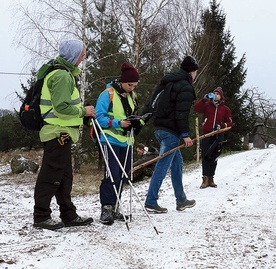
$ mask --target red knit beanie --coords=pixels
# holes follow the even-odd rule
[[[139,80],[139,74],[138,72],[133,66],[126,63],[123,63],[121,66],[121,75],[119,79],[120,82],[138,82]]]

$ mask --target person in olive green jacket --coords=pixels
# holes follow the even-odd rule
[[[35,203],[33,216],[34,220],[34,227],[53,230],[61,228],[65,226],[81,226],[89,224],[93,222],[93,218],[84,218],[79,216],[76,212],[76,208],[71,199],[71,194],[73,178],[71,148],[71,144],[77,142],[79,138],[79,127],[83,122],[83,116],[95,117],[95,110],[93,106],[82,106],[79,92],[76,86],[75,77],[80,74],[80,70],[78,66],[83,60],[85,53],[85,47],[82,41],[76,40],[66,40],[61,43],[59,49],[59,56],[50,62],[60,68],[49,73],[44,79],[42,90],[40,105],[41,113],[44,118],[44,124],[39,133],[40,139],[43,143],[44,149],[42,164],[36,183],[34,193],[34,199]],[[59,206],[61,221],[52,220],[50,204],[54,195]],[[49,63],[43,65],[38,72],[37,79],[45,76]]]
[[[133,167],[135,167],[147,162],[159,156],[159,151],[155,148],[153,147],[149,148],[143,144],[141,143],[139,143],[136,147],[137,154],[141,156],[140,158],[133,163]],[[153,173],[154,169],[156,163],[154,162],[151,164],[146,166],[139,169],[133,173],[133,182],[141,181],[144,180],[145,177],[151,177]]]

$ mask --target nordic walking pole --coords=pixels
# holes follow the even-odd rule
[[[129,184],[133,192],[137,199],[144,211],[149,220],[149,221],[154,229],[157,235],[159,235],[159,233],[156,227],[154,226],[152,221],[149,215],[141,201],[138,197],[139,197],[134,188],[132,182],[128,179]]]
[[[109,147],[117,162],[125,177],[128,178],[128,176],[126,172],[125,172],[123,167],[117,156],[112,147],[106,136],[103,131],[98,121],[96,120],[98,119],[93,119],[93,120],[96,124],[101,132],[105,140],[105,141]]]
[[[103,135],[105,139],[105,140],[114,156],[118,164],[123,172],[125,176],[128,180],[130,186],[142,208],[148,218],[150,223],[154,229],[157,234],[159,234],[159,233],[156,227],[154,226],[152,221],[149,215],[141,201],[133,186],[132,182],[129,179],[127,174],[124,170],[113,149],[102,129],[97,119],[93,119],[93,123],[95,122],[97,125],[99,129]]]
[[[125,223],[128,230],[129,232],[129,228],[128,223],[123,210],[123,207],[122,207],[118,192],[115,186],[113,177],[108,164],[108,160],[107,160],[104,152],[103,147],[100,142],[100,139],[97,128],[95,128],[95,132],[97,139],[99,143],[100,148],[105,162],[107,171],[110,177],[111,182],[113,186],[114,191],[118,202],[121,207],[122,213],[122,214],[124,218]],[[92,121],[92,123],[95,127],[95,123],[93,118]],[[101,129],[100,129],[101,131],[103,130]],[[114,152],[113,154],[115,154]]]
[[[126,153],[125,157],[124,166],[123,165],[124,170],[124,172],[127,164],[127,162],[129,152],[129,150],[131,143],[133,136],[132,138],[133,133],[133,129],[131,129],[131,132],[128,132],[128,144]],[[120,184],[119,188],[118,193],[120,193],[123,186],[123,180],[121,177]],[[116,201],[115,210],[117,210],[118,205],[118,201]],[[122,177],[124,176],[122,172]],[[130,218],[131,220],[131,215]],[[131,153],[132,155],[132,152]]]
[[[158,161],[159,160],[176,151],[186,146],[184,145],[186,144],[182,144],[164,153],[153,159],[143,163],[139,165],[134,167],[131,172],[133,173],[133,172],[138,170],[153,163]],[[198,137],[198,139],[199,140],[203,139],[204,138],[219,134],[227,131],[231,129],[231,127],[228,127],[214,131],[211,132]],[[195,138],[191,141],[195,142],[197,139],[197,138]]]
[[[132,220],[132,188],[130,188],[130,223]],[[131,170],[132,172],[133,164],[133,145],[132,143],[131,150]],[[130,181],[133,182],[133,174],[131,171],[130,177]],[[133,129],[132,127],[132,134],[134,137]]]

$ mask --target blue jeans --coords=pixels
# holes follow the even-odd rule
[[[161,159],[157,162],[151,179],[145,204],[146,205],[156,206],[157,204],[159,190],[164,179],[169,169],[171,168],[171,179],[174,192],[176,199],[176,204],[179,205],[183,203],[187,200],[186,195],[183,188],[182,179],[183,159],[180,150],[177,150],[172,153]],[[162,130],[155,130],[155,136],[158,141],[160,145],[160,155],[178,146],[180,142],[180,138],[166,131]]]

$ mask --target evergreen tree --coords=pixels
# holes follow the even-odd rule
[[[246,70],[243,68],[246,60],[245,55],[236,63],[235,48],[230,32],[225,30],[226,15],[222,11],[216,0],[212,0],[210,3],[210,8],[204,11],[202,15],[201,26],[195,37],[194,46],[197,50],[195,53],[200,61],[200,72],[196,84],[198,98],[202,98],[205,93],[213,91],[216,87],[221,86],[223,90],[226,100],[226,105],[229,106],[232,112],[233,121],[235,124],[231,131],[226,134],[226,139],[229,141],[228,146],[232,149],[239,149],[241,142],[240,138],[249,132],[251,123],[249,111],[246,106],[246,99],[241,93],[241,88],[245,81],[246,77]]]
[[[105,84],[116,78],[120,75],[120,65],[127,60],[123,51],[123,47],[125,43],[120,29],[115,18],[112,14],[112,12],[107,5],[107,1],[103,0],[95,3],[96,10],[93,15],[93,20],[90,25],[89,30],[94,33],[94,38],[89,41],[87,48],[88,70],[89,75],[88,78],[89,85],[87,93],[86,100],[92,100],[94,105],[98,96],[105,88]]]
[[[20,133],[20,138],[18,142],[18,147],[25,147],[31,150],[32,148],[37,147],[42,147],[42,143],[40,141],[38,132],[31,131],[22,126],[19,117],[19,112],[17,112],[14,116],[16,117],[15,122],[16,122],[15,129],[17,133]],[[31,86],[35,83],[36,79],[36,72],[33,68],[33,70],[31,70],[31,76],[27,81],[27,86],[22,83],[21,84],[22,93],[17,93],[17,95],[20,101],[23,102],[28,91]],[[20,126],[20,131],[18,131],[18,126]]]
[[[0,117],[0,151],[7,151],[11,149],[22,148],[22,147],[31,148],[38,145],[38,139],[31,134],[29,134],[27,130],[24,128],[22,128],[17,113],[13,112],[9,112],[11,113],[5,115],[5,116]]]
[[[107,1],[103,0],[95,3],[96,10],[91,18],[89,26],[89,31],[93,32],[95,37],[89,41],[87,48],[87,58],[88,86],[85,97],[86,103],[91,104],[95,106],[98,96],[105,89],[106,84],[119,77],[121,64],[128,61],[123,51],[124,41],[122,37],[121,31],[114,16],[107,6]],[[92,142],[88,135],[89,131],[87,127],[84,128],[85,133],[82,142],[82,147],[87,149],[90,157],[93,159],[97,159],[101,162],[99,150],[96,144]],[[101,168],[101,164],[97,165]]]

